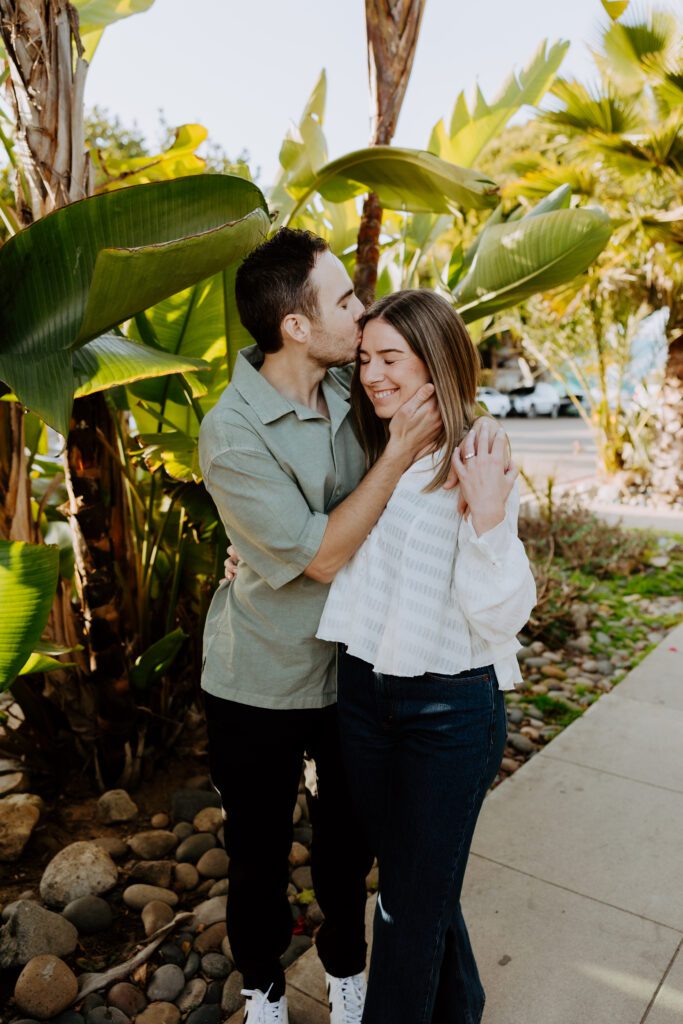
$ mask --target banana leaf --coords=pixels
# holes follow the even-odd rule
[[[143,12],[151,6],[154,0],[73,0],[73,5],[77,8],[79,16],[79,30],[85,50],[84,57],[90,63],[105,28],[116,21],[126,18],[134,14]]]
[[[457,309],[466,321],[470,322],[515,305],[536,293],[554,288],[572,279],[585,270],[607,244],[612,230],[610,218],[601,210],[596,208],[555,209],[535,216],[528,215],[522,220],[497,224],[484,232],[469,271],[461,280],[453,293]]]
[[[254,184],[236,176],[202,175],[131,187],[75,203],[47,216],[9,240],[0,251],[0,377],[22,402],[62,434],[67,433],[75,384],[74,351],[140,311],[237,261],[266,236],[270,223],[264,196]]]
[[[0,607],[2,611],[0,618],[0,689],[7,689],[30,657],[46,625],[57,585],[59,558],[58,550],[55,546],[37,545],[15,541],[0,540]]]
[[[73,359],[74,365],[75,398],[143,379],[157,378],[186,371],[199,371],[211,369],[205,360],[174,355],[152,347],[134,342],[114,334],[106,334],[74,351]]]
[[[176,178],[204,172],[206,168],[206,161],[196,155],[195,151],[208,137],[207,129],[198,124],[185,124],[176,129],[175,139],[169,149],[157,155],[136,157],[108,158],[101,150],[93,153],[94,162],[106,180],[96,189],[97,193],[112,191],[135,184],[139,184]]]

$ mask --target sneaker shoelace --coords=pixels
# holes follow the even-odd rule
[[[361,1020],[364,1006],[363,992],[361,988],[355,981],[353,977],[346,977],[341,981],[340,988],[343,1000],[345,1019],[345,1024],[361,1024]]]
[[[267,997],[270,991],[270,987],[265,994],[259,990],[254,990],[242,989],[241,994],[254,1001],[253,1005],[253,1009],[257,1011],[262,1011],[266,1005],[271,1011],[270,1020],[275,1024],[280,1024],[283,1020],[280,1011],[280,1002],[274,1003],[269,1003]],[[259,1012],[259,1017],[256,1018],[256,1024],[261,1016]],[[244,1020],[249,1020],[246,1016]]]

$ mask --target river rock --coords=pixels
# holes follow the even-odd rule
[[[193,834],[194,830],[192,823],[185,821],[181,821],[174,825],[172,831],[177,837],[179,842],[181,842]]]
[[[160,960],[165,964],[174,964],[183,967],[186,958],[184,952],[176,942],[166,941],[158,948],[157,953]]]
[[[216,1004],[207,1004],[192,1011],[188,1016],[186,1024],[221,1024],[222,1016],[222,1012],[217,1000]],[[218,994],[220,1000],[220,991]]]
[[[202,978],[192,978],[185,986],[182,992],[175,1002],[182,1014],[189,1013],[202,1005],[207,989],[207,984]]]
[[[210,925],[225,919],[227,902],[227,896],[218,896],[210,899],[198,905],[194,911],[194,922],[195,926],[203,925],[208,927]]]
[[[199,933],[194,941],[194,949],[201,955],[220,949],[223,938],[226,936],[226,921],[219,921]]]
[[[192,979],[199,969],[201,960],[199,954],[193,950],[189,954],[183,968],[183,972],[186,979]]]
[[[175,883],[175,887],[182,891],[192,890],[199,884],[199,874],[196,867],[192,864],[188,863],[180,863],[175,865],[174,871]]]
[[[132,882],[140,882],[164,888],[169,888],[172,880],[174,864],[170,861],[162,860],[153,860],[151,861],[142,861],[134,865],[129,874],[129,880]]]
[[[128,822],[134,819],[138,813],[138,808],[125,789],[116,789],[105,792],[97,801],[97,811],[99,819],[104,823]]]
[[[35,805],[16,803],[9,798],[0,801],[0,861],[14,861],[20,857],[40,816],[40,811]]]
[[[178,841],[177,836],[172,832],[164,830],[149,830],[135,835],[128,840],[128,845],[135,855],[144,860],[155,860],[164,857],[176,848]]]
[[[114,984],[107,994],[107,1000],[110,1006],[114,1007],[124,1013],[130,1018],[134,1018],[138,1014],[142,1012],[147,1005],[147,1000],[143,992],[134,985],[125,981]]]
[[[160,1001],[152,1003],[140,1014],[136,1018],[135,1024],[178,1024],[180,1017],[180,1010],[172,1003]]]
[[[124,857],[128,852],[128,846],[123,840],[115,836],[103,836],[93,840],[94,845],[99,846],[107,852],[112,859],[118,860]]]
[[[112,1005],[94,1008],[87,1014],[85,1024],[130,1024],[130,1017],[124,1012]]]
[[[155,899],[145,905],[142,911],[141,916],[145,933],[148,937],[172,921],[175,913],[167,903]]]
[[[44,954],[51,954],[58,957],[70,955],[76,947],[78,940],[78,933],[74,925],[60,915],[46,909],[39,904],[28,900],[21,900],[14,903],[11,909],[6,907],[6,922],[0,930],[0,967],[22,966],[35,957]]]
[[[208,891],[208,896],[210,897],[225,895],[229,889],[229,882],[227,877],[215,882]]]
[[[228,1018],[244,1005],[246,999],[241,993],[244,983],[243,977],[239,971],[233,971],[229,976],[223,988],[221,998],[220,1007],[224,1015]]]
[[[217,792],[191,788],[185,788],[177,791],[173,794],[171,816],[174,822],[182,821],[193,822],[197,814],[206,807],[221,807],[220,797]]]
[[[292,867],[298,867],[307,864],[310,858],[309,850],[301,843],[294,841],[289,854],[289,862]]]
[[[512,733],[514,734],[509,735],[507,742],[513,749],[520,753],[530,753],[536,750],[534,743],[525,735]]]
[[[176,860],[181,863],[186,862],[196,864],[205,852],[216,847],[217,843],[215,836],[211,833],[198,833],[190,836],[181,842],[176,851]]]
[[[164,964],[157,969],[147,987],[147,997],[152,1001],[172,1002],[178,997],[185,987],[185,978],[181,968],[174,964]]]
[[[223,813],[221,807],[210,806],[204,808],[198,812],[193,821],[194,828],[198,832],[209,832],[216,834],[223,824]]]
[[[226,977],[230,972],[231,965],[225,956],[219,953],[212,952],[204,955],[201,960],[201,969],[203,974],[209,978],[218,980]]]
[[[125,888],[122,895],[123,902],[131,909],[141,911],[149,904],[154,901],[165,903],[170,907],[175,907],[178,902],[178,895],[170,890],[162,887],[136,883]]]
[[[157,829],[167,829],[170,823],[170,819],[168,815],[162,812],[160,812],[153,815],[150,821],[152,828]]]
[[[88,935],[103,931],[111,926],[113,916],[110,906],[105,900],[97,896],[89,895],[78,898],[67,905],[62,912],[63,916],[75,926],[81,935]]]
[[[51,1024],[85,1024],[85,1018],[82,1014],[72,1010],[66,1010],[51,1019]]]
[[[214,879],[221,879],[226,877],[228,871],[229,859],[225,851],[219,848],[207,850],[200,858],[196,865],[198,873],[202,876]]]
[[[63,907],[82,896],[89,895],[98,895],[111,889],[116,885],[118,878],[118,871],[111,857],[102,847],[90,842],[78,841],[67,846],[54,856],[43,873],[40,883],[40,895],[44,902],[51,906]]]
[[[59,958],[50,954],[44,954],[32,958],[23,969],[17,980],[14,992],[14,999],[20,1011],[40,1020],[46,1020],[66,1009],[76,998],[78,991],[78,984],[75,976],[68,966]]]
[[[311,868],[307,866],[303,866],[292,870],[291,879],[294,884],[299,890],[310,889],[313,887]]]

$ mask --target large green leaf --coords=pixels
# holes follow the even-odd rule
[[[323,69],[307,102],[298,124],[291,127],[282,143],[279,155],[280,171],[268,196],[270,206],[278,213],[278,224],[284,220],[294,207],[296,199],[306,192],[319,169],[326,164],[328,157],[327,145],[323,129],[326,94],[326,74]]]
[[[237,261],[266,236],[270,223],[264,196],[254,184],[236,176],[203,175],[131,187],[72,204],[40,220],[8,241],[0,251],[0,376],[25,405],[64,435],[67,431],[74,389],[73,353],[76,348],[146,308]]]
[[[105,28],[114,22],[144,11],[150,7],[155,0],[73,0],[73,5],[78,9],[80,34],[85,49],[84,58],[90,62]]]
[[[94,340],[74,351],[74,366],[75,398],[144,379],[164,377],[168,375],[190,371],[208,370],[210,365],[203,360],[172,355],[162,350],[134,342],[114,334],[107,334]]]
[[[370,191],[377,193],[383,206],[391,209],[430,213],[453,213],[459,210],[483,209],[496,204],[497,185],[485,175],[471,169],[455,166],[426,151],[389,146],[376,146],[346,154],[323,167],[315,177],[300,199],[290,219],[316,191],[331,202],[342,202]]]
[[[504,84],[497,98],[489,104],[477,86],[475,101],[470,111],[463,91],[457,96],[448,130],[442,119],[435,125],[428,146],[429,151],[447,161],[470,168],[485,146],[500,133],[512,117],[523,106],[538,104],[549,88],[570,45],[567,41],[558,42],[548,48],[548,42],[544,39],[527,67],[517,74],[511,74]]]
[[[133,685],[142,689],[147,689],[163,675],[170,667],[183,645],[188,636],[182,629],[178,628],[154,643],[137,659],[130,675]]]
[[[456,288],[454,294],[458,310],[466,321],[473,321],[517,304],[532,295],[558,286],[572,279],[585,270],[604,248],[611,234],[610,218],[600,209],[580,208],[555,210],[509,223],[497,224],[485,232],[469,271]]]
[[[0,689],[6,689],[12,682],[33,651],[46,624],[54,596],[58,577],[59,554],[57,547],[0,540],[0,647]]]

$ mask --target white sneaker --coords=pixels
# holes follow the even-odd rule
[[[339,978],[326,973],[327,992],[330,1009],[330,1024],[361,1024],[367,988],[365,974],[361,973],[354,976]]]
[[[269,1002],[267,998],[270,989],[265,993],[259,990],[242,989],[242,995],[247,996],[243,1021],[247,1024],[289,1024],[286,995],[282,997],[276,1002]]]

